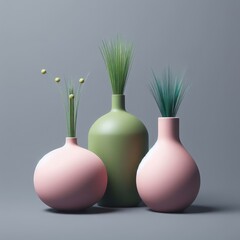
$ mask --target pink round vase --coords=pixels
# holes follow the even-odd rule
[[[200,185],[200,176],[198,168],[196,164],[190,155],[185,149],[181,143],[179,137],[179,118],[164,118],[158,118],[158,140],[143,159],[138,168],[136,181],[139,194],[145,204],[152,210],[160,212],[178,212],[183,210],[189,206],[195,199],[199,191]]]
[[[41,200],[47,205],[55,209],[66,211],[81,210],[89,207],[98,202],[102,197],[106,189],[107,183],[107,173],[104,164],[98,156],[91,152],[77,145],[77,138],[66,138],[66,142],[64,146],[48,153],[40,160],[36,167],[34,174],[34,184],[35,190]]]

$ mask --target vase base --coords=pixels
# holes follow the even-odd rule
[[[110,202],[109,202],[102,201],[98,202],[98,205],[102,207],[118,208],[122,208],[135,207],[140,207],[140,202],[141,204],[140,200],[139,202],[130,203]]]

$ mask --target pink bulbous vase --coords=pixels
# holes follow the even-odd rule
[[[200,185],[200,176],[198,168],[195,162],[180,142],[179,135],[179,118],[164,118],[158,118],[158,138],[156,143],[149,151],[143,159],[138,167],[136,181],[138,192],[144,203],[151,209],[158,212],[179,212],[190,206],[195,199],[199,191]]]
[[[57,210],[66,211],[83,210],[97,203],[102,197],[106,189],[107,183],[107,173],[104,164],[98,156],[86,149],[80,147],[77,143],[77,139],[75,138],[68,137],[64,146],[48,153],[40,160],[36,167],[34,174],[34,188],[40,199],[47,205]]]

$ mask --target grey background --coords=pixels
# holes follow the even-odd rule
[[[0,239],[161,239],[239,239],[240,235],[239,151],[240,131],[239,125],[240,51],[240,1],[234,0],[157,0],[92,0],[18,1],[0,0],[0,156]],[[149,211],[146,207],[127,209],[99,209],[95,207],[82,214],[58,214],[50,211],[36,196],[33,189],[32,180],[34,168],[41,157],[51,150],[62,145],[66,135],[65,119],[60,96],[52,80],[56,75],[77,79],[90,73],[81,96],[78,131],[79,143],[86,148],[88,129],[97,118],[110,109],[111,91],[103,61],[98,48],[102,40],[115,38],[117,34],[134,43],[135,49],[135,57],[126,90],[127,110],[141,119],[148,128],[151,147],[156,138],[158,110],[146,84],[152,79],[151,68],[158,72],[170,64],[176,72],[186,72],[185,77],[192,87],[183,102],[179,112],[181,120],[181,139],[198,164],[202,179],[201,191],[193,206],[187,210],[185,214],[160,214]],[[40,73],[41,68],[48,68],[49,78],[43,78]]]

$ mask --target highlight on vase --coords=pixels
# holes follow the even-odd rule
[[[101,199],[106,189],[107,183],[107,174],[105,166],[99,157],[92,152],[79,146],[77,142],[76,131],[81,88],[86,79],[81,78],[75,83],[72,81],[63,80],[59,77],[55,77],[54,80],[58,86],[62,97],[63,97],[64,105],[66,115],[67,135],[64,146],[63,146],[52,151],[45,155],[38,163],[35,169],[34,176],[34,187],[37,194],[42,201],[51,208],[62,211],[78,211],[92,206]],[[48,74],[46,70],[42,68],[41,73],[44,75]]]
[[[184,82],[182,77],[175,75],[169,67],[159,76],[153,73],[153,80],[150,84],[150,89],[162,116],[158,118],[158,137],[156,142],[143,159],[138,168],[136,181],[138,191],[144,203],[151,209],[158,212],[179,212],[190,206],[197,196],[200,186],[200,176],[198,168],[194,160],[181,143],[179,136],[179,118],[176,117],[178,110],[186,91],[186,85]]]

